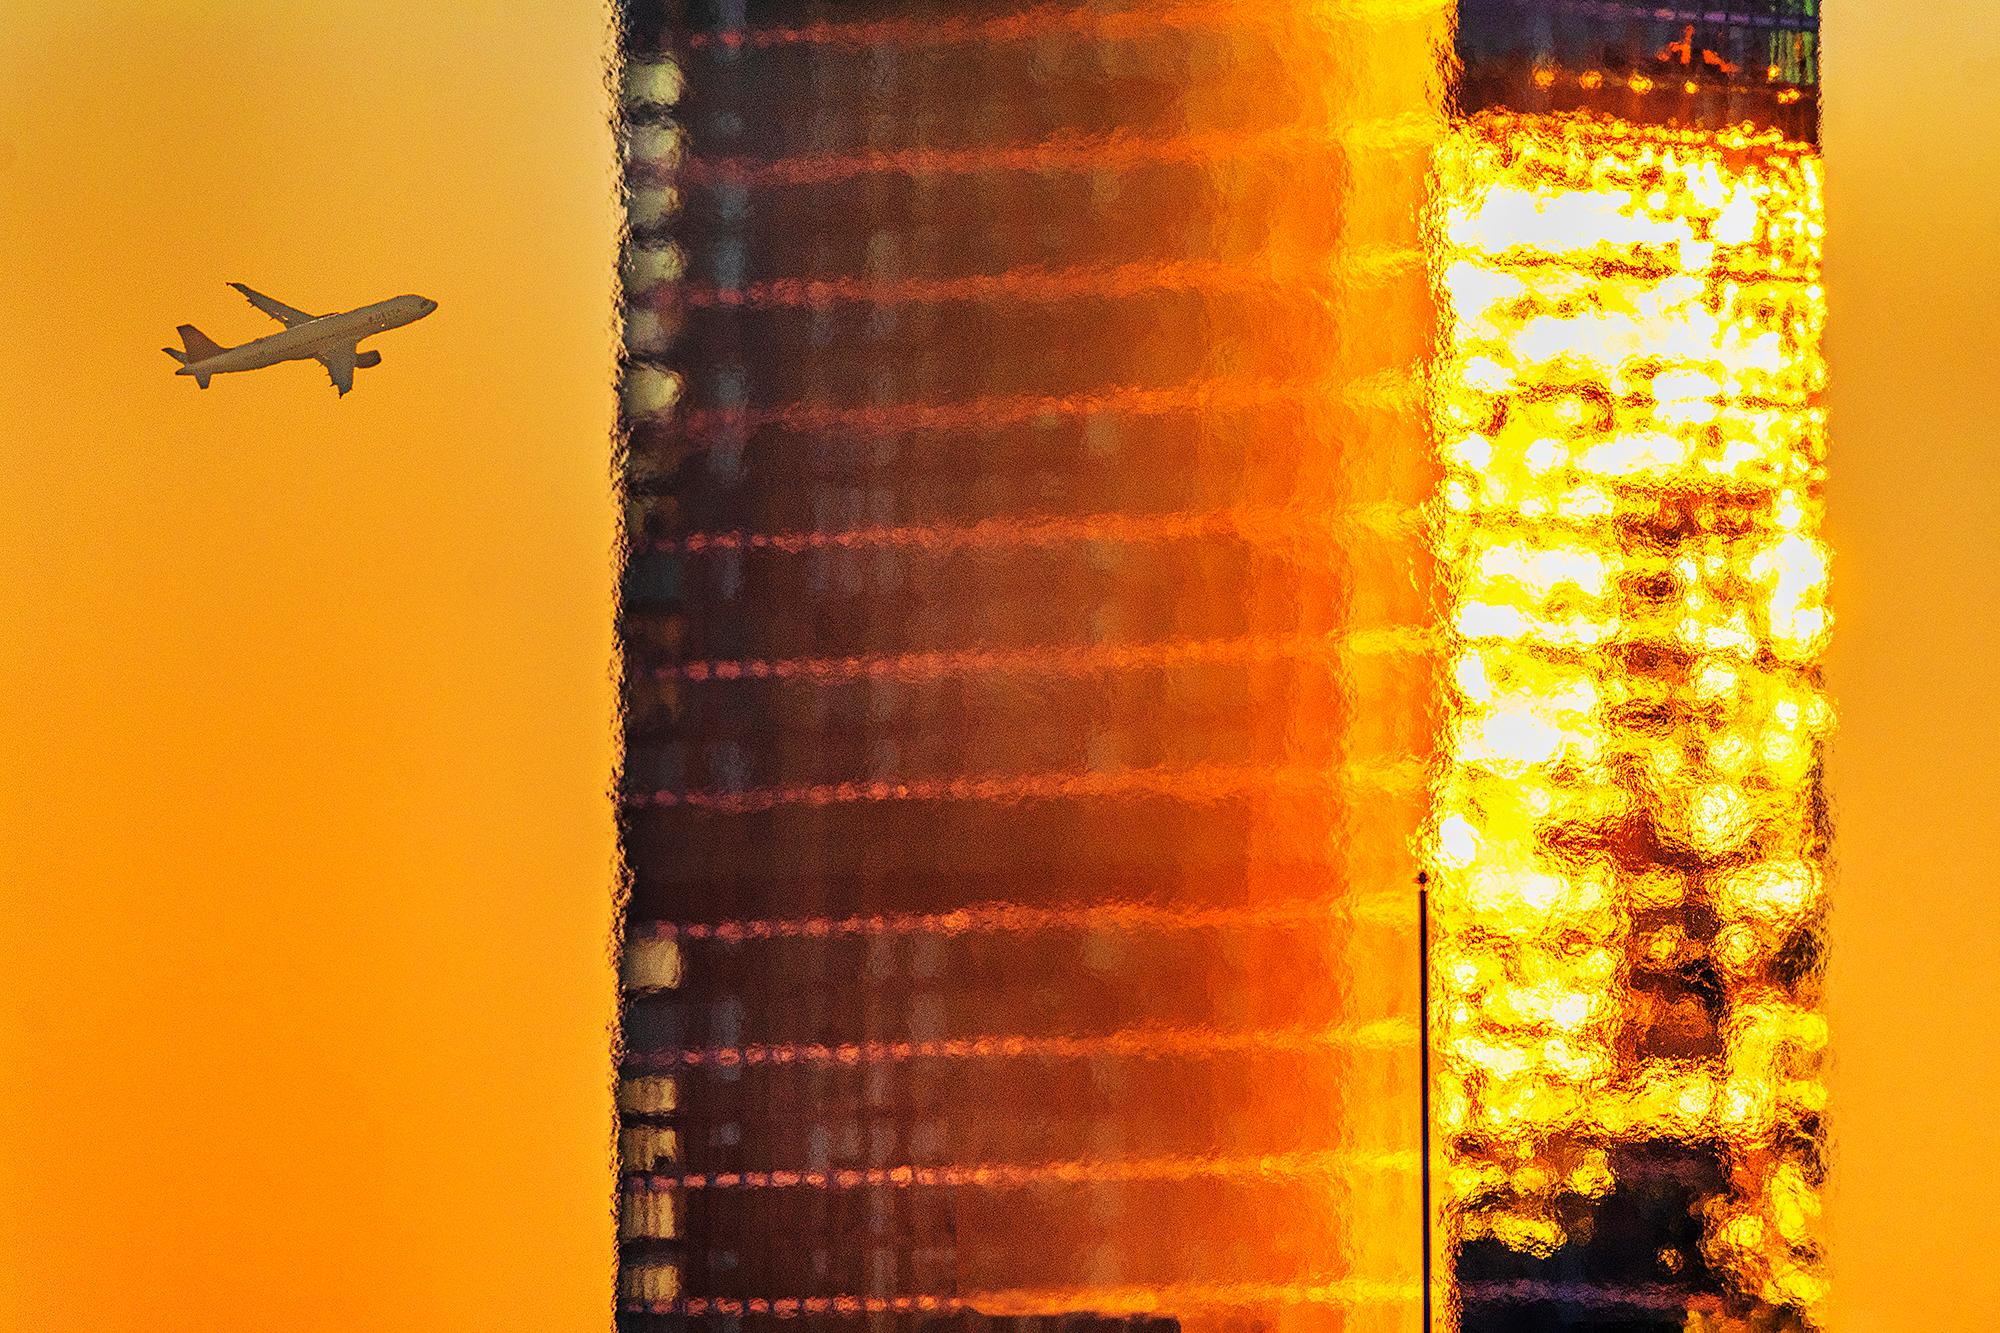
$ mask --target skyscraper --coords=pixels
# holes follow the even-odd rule
[[[1817,1221],[1825,1169],[1819,997],[1828,833],[1819,762],[1831,718],[1817,666],[1829,626],[1820,521],[1825,468],[1815,3],[1771,0],[1700,7],[1466,0],[1460,31],[1463,111],[1440,154],[1434,257],[1446,310],[1435,405],[1442,476],[1436,545],[1444,597],[1446,715],[1433,820],[1441,931],[1436,945],[1446,1236],[1464,1329],[1813,1327],[1825,1284]]]
[[[632,881],[624,953],[621,1320],[632,1330],[799,1318],[906,1325],[939,1315],[1174,1315],[1188,1328],[1405,1328],[1419,1296],[1414,891],[1430,698],[1419,508],[1430,491],[1420,375],[1432,338],[1419,202],[1441,114],[1441,5],[717,3],[628,7],[627,530],[623,843]]]
[[[1807,0],[1644,6],[1601,0],[1193,0],[1135,5],[895,0],[648,0],[625,11],[627,167],[623,846],[629,871],[621,1086],[621,1320],[625,1329],[1171,1315],[1188,1329],[1412,1329],[1423,1297],[1415,883],[1431,883],[1436,1293],[1447,1323],[1466,1328],[1809,1328],[1824,1285],[1814,1222],[1824,1170],[1817,996],[1827,830],[1819,791],[1825,592],[1816,6]]]

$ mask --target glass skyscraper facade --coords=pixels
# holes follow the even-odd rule
[[[624,837],[631,882],[625,945],[621,1319],[633,1330],[798,1320],[919,1326],[936,1317],[1172,1317],[1188,1328],[1401,1328],[1419,1290],[1415,859],[1429,721],[1419,509],[1430,487],[1419,404],[1431,330],[1418,207],[1439,110],[1439,10],[1198,5],[634,4],[625,15],[628,178]]]
[[[620,1085],[620,1327],[629,1330],[815,1326],[1410,1330],[1420,1322],[1428,1271],[1440,1327],[1808,1328],[1820,1295],[1817,953],[1826,836],[1816,769],[1828,716],[1815,665],[1825,635],[1815,6],[1419,0],[1037,4],[1014,0],[630,0],[623,13],[626,174],[622,844],[628,876]],[[1418,884],[1429,884],[1431,1118],[1422,1121]]]
[[[1817,147],[1817,5],[1784,1],[1688,6],[1464,0],[1459,114],[1439,156],[1431,253],[1444,309],[1433,408],[1441,473],[1436,514],[1444,711],[1432,817],[1440,1157],[1446,1174],[1440,1219],[1462,1328],[1787,1329],[1815,1327],[1826,1284],[1818,1219],[1826,1170],[1820,1002],[1829,832],[1820,761],[1832,718],[1818,666],[1830,626],[1822,522],[1826,450],[1821,178]]]

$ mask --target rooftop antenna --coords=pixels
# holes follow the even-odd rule
[[[1425,1333],[1433,1333],[1433,1218],[1430,1090],[1431,1081],[1429,1004],[1430,994],[1430,938],[1427,870],[1417,874],[1419,931],[1418,936],[1420,997],[1419,1012],[1420,1072],[1420,1171],[1422,1218],[1422,1327]]]

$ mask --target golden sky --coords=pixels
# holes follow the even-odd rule
[[[592,0],[443,5],[386,0],[14,0],[0,17],[0,322],[12,366],[0,374],[0,765],[0,1328],[12,1330],[592,1330],[607,1326],[611,1235],[608,1066],[612,731],[609,459],[613,163],[599,83],[607,36]],[[159,349],[188,321],[227,345],[275,330],[226,279],[319,313],[415,290],[442,303],[429,319],[378,339],[384,359],[342,400],[309,361],[193,386]]]
[[[2000,7],[1987,0],[1928,0],[1919,7],[1842,0],[1828,4],[1826,44],[1832,465],[1830,520],[1837,614],[1830,682],[1842,720],[1831,774],[1837,824],[1833,946],[1834,1287],[1839,1330],[1978,1330],[1993,1326],[1992,1259],[2000,1196],[1994,1124],[2000,1117],[2000,840],[1992,793],[2000,779],[2000,709],[1993,682],[2000,649],[1994,582],[2000,573],[2000,425],[1995,416],[2000,288],[2000,144],[1993,91],[2000,86]]]
[[[600,1332],[607,1324],[610,1249],[605,1030],[610,1021],[611,505],[609,500],[611,157],[598,76],[606,38],[593,0],[419,6],[396,0],[13,0],[0,23],[0,544],[0,1329]],[[1920,22],[1898,6],[1831,4],[1827,63],[1835,440],[1839,859],[1834,1012],[1838,1328],[1862,1331],[1982,1328],[2000,1158],[1990,1145],[2000,1078],[2000,855],[1990,834],[1996,727],[1994,361],[2000,10],[1985,0],[1928,0]],[[442,302],[431,318],[377,341],[386,359],[341,400],[309,362],[192,385],[159,350],[185,321],[230,344],[276,327],[221,284],[233,278],[316,313],[414,290]]]

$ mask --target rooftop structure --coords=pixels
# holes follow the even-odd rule
[[[1818,132],[1819,0],[1706,0],[1702,3],[1625,3],[1614,0],[1461,0],[1457,47],[1464,71],[1457,98],[1465,113],[1496,107],[1538,114],[1582,110],[1613,114],[1631,122],[1716,131],[1747,123],[1778,129],[1792,140],[1815,141]]]

